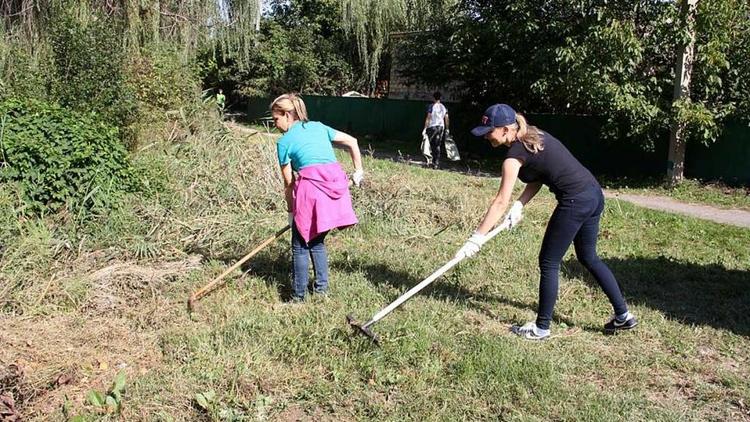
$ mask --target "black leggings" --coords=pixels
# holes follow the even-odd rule
[[[539,305],[536,323],[540,329],[549,329],[551,319],[558,292],[558,280],[560,264],[571,242],[573,241],[577,258],[594,277],[608,298],[617,316],[627,312],[627,306],[615,277],[607,266],[597,255],[596,248],[600,217],[604,207],[604,200],[600,185],[594,184],[586,190],[573,196],[560,200],[548,223],[539,256],[539,265],[541,276],[539,291]]]

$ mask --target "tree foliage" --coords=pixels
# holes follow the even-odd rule
[[[218,51],[246,60],[254,44],[255,22],[260,13],[258,0],[110,0],[106,1],[90,0],[0,0],[0,14],[5,32],[18,32],[30,48],[45,46],[36,41],[44,40],[50,29],[55,23],[61,10],[78,10],[81,20],[91,16],[106,16],[110,22],[121,22],[123,43],[133,50],[159,42],[181,47],[185,60],[194,58],[196,53],[207,46],[216,46]]]
[[[462,0],[456,14],[436,30],[413,37],[403,50],[407,66],[406,74],[413,79],[434,84],[456,81],[464,89],[463,97],[484,104],[497,101],[509,102],[526,111],[594,114],[605,116],[608,122],[604,129],[608,136],[637,138],[647,149],[667,131],[672,119],[679,118],[687,122],[693,138],[708,142],[718,136],[718,122],[728,116],[745,117],[748,105],[750,72],[748,67],[749,5],[741,0],[703,0],[699,3],[697,52],[693,80],[693,95],[691,101],[673,105],[673,76],[677,43],[683,35],[675,3],[649,0],[624,0],[616,2],[598,0]]]
[[[684,104],[678,104],[676,117],[686,123],[692,137],[707,143],[715,139],[719,134],[720,122],[729,117],[733,117],[750,121],[750,3],[742,0],[703,0],[698,3],[698,12],[696,18],[696,50],[690,101]]]
[[[119,30],[112,22],[100,15],[94,15],[85,20],[72,14],[67,10],[61,10],[56,20],[50,25],[48,37],[51,55],[50,68],[47,81],[49,87],[48,98],[72,110],[84,112],[95,111],[103,120],[127,132],[123,134],[127,142],[132,142],[133,134],[130,129],[137,116],[135,101],[131,87],[126,83],[125,66],[126,57],[120,43]]]
[[[249,56],[243,53],[255,40],[255,31],[249,30],[253,16],[257,16],[258,1],[245,1],[116,0],[105,2],[82,0],[34,0],[24,1],[0,0],[5,36],[0,42],[0,97],[34,98],[57,103],[73,110],[92,111],[109,124],[114,124],[127,145],[134,147],[136,134],[143,122],[153,121],[149,113],[157,112],[163,120],[164,111],[179,109],[198,97],[199,82],[196,61],[197,52],[210,51],[212,55],[231,55],[235,61],[249,62]]]
[[[456,0],[339,0],[341,8],[342,23],[345,33],[355,44],[359,64],[362,70],[363,83],[370,91],[374,89],[382,57],[388,50],[391,33],[396,31],[413,30],[427,30],[445,19]]]
[[[358,87],[348,41],[344,37],[339,11],[336,0],[303,0],[293,2],[279,1],[270,3],[270,14],[263,20],[255,48],[250,53],[250,61],[246,64],[231,57],[218,57],[214,55],[205,59],[208,65],[207,84],[214,86],[221,84],[229,86],[234,94],[242,96],[256,96],[273,95],[292,90],[310,93],[337,95]]]

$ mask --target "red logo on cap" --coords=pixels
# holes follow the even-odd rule
[[[489,121],[489,117],[485,115],[486,116],[482,116],[482,123],[483,125],[487,125],[488,121]]]

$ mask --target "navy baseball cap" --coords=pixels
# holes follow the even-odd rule
[[[482,125],[478,126],[471,130],[472,134],[478,137],[482,137],[491,131],[496,127],[501,127],[510,125],[516,123],[516,113],[513,108],[506,104],[496,104],[487,108],[482,117]]]

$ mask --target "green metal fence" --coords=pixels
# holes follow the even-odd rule
[[[583,164],[596,174],[615,176],[644,176],[661,177],[666,173],[667,141],[666,132],[653,151],[645,151],[635,142],[628,140],[606,141],[599,136],[602,120],[590,116],[537,115],[527,115],[530,123],[543,129],[560,139]],[[414,155],[418,154],[421,133],[428,103],[423,101],[317,96],[304,96],[311,120],[321,121],[334,128],[359,136],[414,142]],[[732,122],[727,125],[721,138],[709,147],[696,144],[689,145],[687,150],[686,173],[687,177],[711,180],[721,180],[736,184],[750,184],[750,127],[746,124]],[[470,155],[503,157],[504,148],[493,149],[483,140],[472,137],[467,131],[479,120],[482,111],[457,104],[447,103],[451,120],[451,132],[460,150]],[[248,119],[254,120],[268,115],[268,107],[272,98],[253,98],[248,101],[247,107]]]
[[[734,184],[743,184],[750,185],[750,125],[737,122],[729,122],[724,128],[722,135],[715,143],[707,147],[700,144],[688,144],[686,155],[686,173],[688,177],[710,180],[722,180]]]

